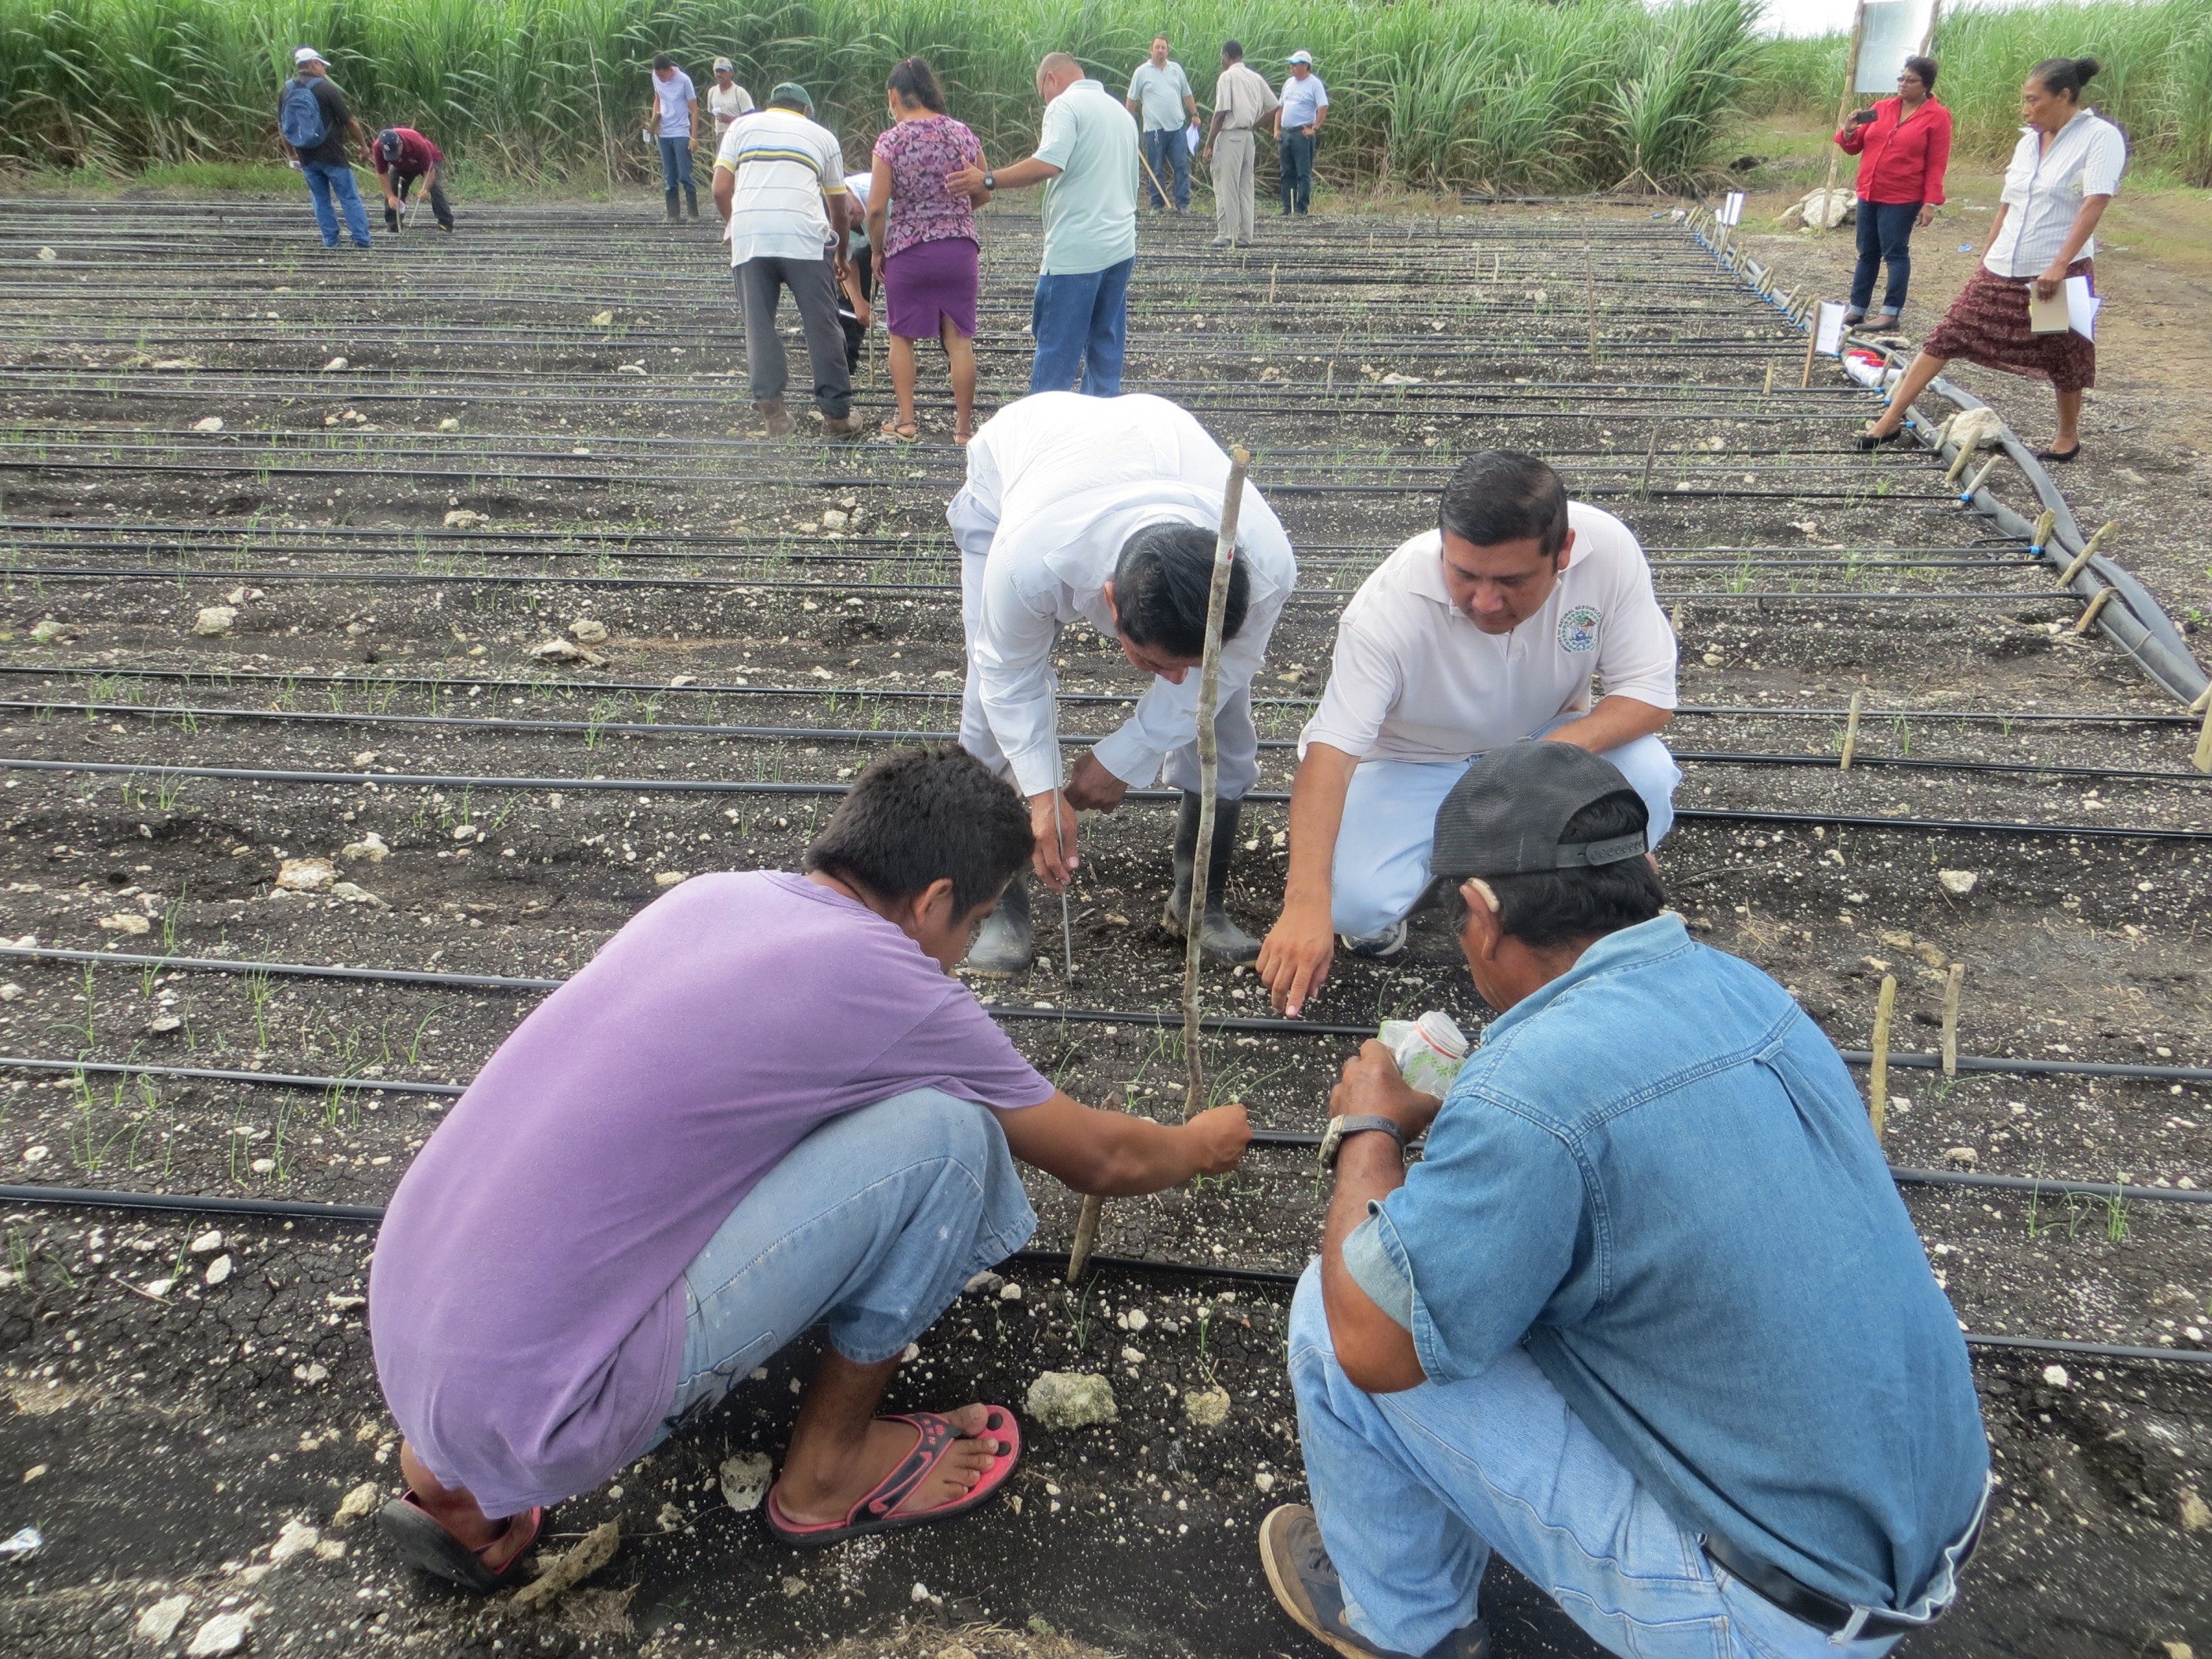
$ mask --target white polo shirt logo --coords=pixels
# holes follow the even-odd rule
[[[1582,653],[1595,651],[1598,643],[1601,617],[1599,611],[1589,605],[1578,605],[1566,611],[1560,619],[1558,634],[1560,647],[1569,653]]]

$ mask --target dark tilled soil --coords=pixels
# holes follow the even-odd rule
[[[486,213],[462,240],[378,249],[375,288],[312,247],[301,216],[255,210],[124,215],[48,204],[0,207],[0,246],[59,254],[9,279],[23,325],[0,374],[0,503],[11,575],[0,613],[0,1051],[24,1060],[0,1099],[0,1164],[22,1182],[377,1204],[449,1103],[408,1083],[465,1084],[536,994],[166,968],[164,956],[561,977],[668,883],[701,870],[789,866],[828,801],[708,785],[837,784],[892,732],[950,732],[963,663],[943,507],[959,476],[947,408],[927,402],[924,445],[768,445],[756,437],[711,240],[612,213]],[[1827,372],[1798,392],[1802,342],[1664,222],[1498,211],[1438,221],[1330,222],[1224,263],[1192,226],[1148,226],[1133,318],[1131,389],[1165,389],[1240,441],[1301,552],[1304,588],[1270,653],[1261,792],[1287,787],[1295,733],[1326,673],[1335,609],[1376,557],[1432,520],[1434,489],[1458,453],[1501,441],[1542,450],[1643,537],[1684,640],[1683,807],[1812,818],[1686,818],[1663,854],[1672,897],[1702,935],[1775,973],[1845,1048],[1864,1048],[1882,975],[1898,977],[1899,1048],[1934,1052],[1948,969],[1965,964],[1958,1047],[1968,1055],[2206,1066],[2207,785],[2188,766],[2192,729],[1986,521],[1957,511],[1928,461],[1843,450],[1866,400]],[[461,1603],[396,1571],[368,1528],[332,1526],[348,1491],[397,1484],[358,1302],[371,1235],[357,1226],[22,1206],[1,1210],[0,1375],[15,1404],[0,1431],[26,1480],[0,1526],[36,1525],[45,1547],[0,1570],[0,1636],[58,1654],[120,1652],[147,1607],[188,1594],[173,1648],[222,1609],[255,1608],[258,1650],[825,1654],[858,1629],[921,1654],[959,1638],[978,1654],[1304,1652],[1268,1596],[1250,1542],[1266,1507],[1302,1490],[1281,1350],[1286,1285],[1105,1268],[1071,1292],[1038,1264],[961,1300],[900,1379],[900,1404],[1019,1399],[1042,1369],[1104,1371],[1121,1403],[1116,1426],[1033,1438],[1012,1501],[954,1528],[800,1557],[720,1499],[720,1460],[782,1443],[809,1356],[788,1352],[712,1421],[556,1516],[561,1544],[619,1515],[617,1560],[543,1613]],[[2212,1379],[2200,1367],[1982,1346],[1976,1364],[2003,1484],[1964,1603],[1911,1651],[2136,1654],[2212,1638],[2204,1588]],[[1906,1196],[1968,1330],[2204,1352],[2212,1291],[2203,1206],[1911,1184]],[[1079,1097],[1180,1109],[1179,947],[1157,921],[1168,878],[1163,809],[1141,800],[1092,823],[1070,921],[1075,979],[1050,948],[1024,980],[979,984],[1037,1062]],[[2195,1189],[2212,1182],[2212,1105],[2196,1080],[1892,1071],[1887,1147],[1896,1165]],[[1304,1149],[1263,1147],[1228,1181],[1109,1206],[1099,1248],[1118,1257],[1295,1274],[1316,1239],[1322,1194]],[[1206,1038],[1211,1086],[1272,1129],[1316,1131],[1349,1037],[1260,1029]],[[1343,963],[1310,1017],[1356,1026],[1435,1006],[1481,1021],[1440,911],[1393,963]],[[1009,218],[993,238],[982,351],[988,397],[1018,382],[1028,227]],[[1591,1650],[1503,1566],[1487,1603],[1504,1655]],[[1231,907],[1257,931],[1280,896],[1282,806],[1251,804]],[[1063,689],[1110,698],[1140,689],[1115,652],[1085,630],[1064,642]],[[77,1061],[308,1075],[322,1088],[73,1069]],[[277,889],[283,860],[332,858],[351,897]],[[1210,1010],[1266,1016],[1252,976],[1213,969]],[[1038,1246],[1065,1249],[1075,1206],[1040,1181]],[[1218,1382],[1235,1402],[1225,1428],[1193,1427],[1182,1395]],[[532,657],[580,620],[601,665]],[[287,1520],[316,1526],[323,1547],[268,1564]],[[1867,699],[1851,770],[1836,767],[1851,693]],[[1109,730],[1115,705],[1075,702],[1070,732]],[[259,769],[307,777],[175,777],[163,766]],[[86,965],[33,948],[149,957]]]

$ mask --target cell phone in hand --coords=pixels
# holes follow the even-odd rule
[[[1854,112],[1851,118],[1851,125],[1861,125],[1871,124],[1877,118],[1877,111],[1869,108],[1859,110]]]

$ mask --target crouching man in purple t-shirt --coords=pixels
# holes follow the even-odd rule
[[[1024,1060],[951,970],[1034,845],[1026,803],[972,757],[950,747],[901,750],[867,767],[805,859],[807,873],[721,873],[689,880],[641,913],[504,1042],[404,1176],[381,1227],[371,1274],[370,1314],[378,1376],[401,1431],[407,1495],[384,1509],[381,1524],[412,1565],[480,1592],[513,1583],[550,1504],[598,1485],[720,1401],[773,1354],[817,1324],[829,1340],[764,1510],[772,1532],[792,1544],[822,1544],[965,1513],[1002,1486],[1019,1454],[1018,1424],[999,1405],[878,1419],[874,1409],[902,1353],[977,1273],[1020,1247],[1036,1224],[1012,1161],[1018,1158],[1087,1194],[1144,1194],[1236,1166],[1250,1137],[1242,1106],[1218,1107],[1175,1127],[1086,1108],[1055,1089]]]

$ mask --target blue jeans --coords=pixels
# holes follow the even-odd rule
[[[1133,256],[1102,270],[1078,275],[1040,275],[1033,297],[1032,325],[1036,348],[1029,392],[1079,390],[1088,396],[1113,397],[1120,394],[1126,346],[1127,290],[1133,265]]]
[[[1187,210],[1191,195],[1190,152],[1183,128],[1164,130],[1146,130],[1141,136],[1145,161],[1151,171],[1146,180],[1146,199],[1153,207],[1165,205],[1156,182],[1165,183],[1170,169],[1173,174],[1172,190],[1176,210]]]
[[[1770,1603],[1704,1557],[1699,1535],[1680,1525],[1582,1423],[1524,1351],[1515,1347],[1478,1378],[1370,1396],[1346,1379],[1332,1350],[1317,1264],[1308,1267],[1293,1299],[1287,1345],[1306,1474],[1324,1542],[1341,1579],[1349,1623],[1377,1646],[1402,1654],[1422,1655],[1478,1617],[1478,1590],[1493,1547],[1613,1653],[1662,1659],[1875,1659],[1898,1638],[1838,1644]]]
[[[671,212],[674,211],[679,185],[688,198],[693,198],[696,208],[690,142],[688,137],[661,137],[659,141],[664,181],[665,199]]]
[[[337,206],[343,208],[347,228],[355,245],[364,248],[372,246],[369,222],[350,164],[301,162],[301,171],[307,184],[321,239],[325,246],[337,246],[338,237]]]
[[[1887,263],[1887,279],[1881,310],[1893,316],[1902,312],[1910,278],[1909,241],[1922,204],[1875,204],[1861,201],[1856,216],[1857,261],[1850,296],[1850,309],[1863,313],[1870,303],[1878,263]]]
[[[1282,209],[1284,215],[1309,213],[1316,136],[1294,129],[1285,129],[1278,142]]]
[[[974,1274],[1002,1261],[1030,1238],[1036,1220],[991,1109],[925,1087],[862,1108],[817,1127],[761,1180],[685,1269],[686,1340],[678,1386],[656,1446],[684,1419],[704,1414],[773,1354],[817,1324],[838,1353],[860,1365],[893,1358],[938,1319]]]
[[[1358,765],[1348,790],[1334,857],[1332,920],[1335,931],[1354,939],[1376,935],[1408,914],[1428,886],[1436,811],[1473,761],[1430,763],[1370,758]],[[1682,776],[1665,744],[1656,736],[1648,736],[1603,753],[1647,804],[1649,843],[1655,848],[1673,826],[1672,796]],[[1563,715],[1531,735],[1538,738],[1580,715]]]

